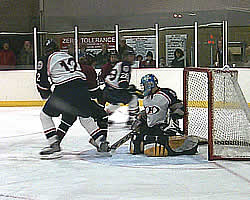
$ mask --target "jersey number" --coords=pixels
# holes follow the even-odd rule
[[[66,72],[67,71],[73,72],[76,71],[77,67],[77,63],[75,62],[74,58],[69,58],[66,64],[65,61],[61,61],[60,64],[61,66],[65,68]]]

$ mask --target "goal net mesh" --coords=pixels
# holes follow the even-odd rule
[[[237,80],[238,76],[238,71],[228,71],[197,68],[186,68],[184,71],[184,101],[185,107],[184,128],[185,134],[198,136],[201,141],[208,141],[208,157],[210,160],[219,159],[227,159],[250,160],[250,111],[247,103],[241,90]]]

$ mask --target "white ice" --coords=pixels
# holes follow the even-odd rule
[[[119,148],[112,157],[96,158],[92,156],[96,150],[87,142],[89,137],[78,121],[71,128],[63,141],[62,146],[64,154],[63,158],[55,160],[40,160],[38,154],[40,150],[47,144],[42,129],[39,117],[40,107],[34,107],[30,108],[26,107],[19,108],[15,107],[0,107],[0,200],[20,199],[29,200],[146,200],[230,200],[236,199],[239,200],[250,200],[250,162],[246,161],[207,161],[207,147],[203,146],[199,147],[199,154],[192,156],[186,156],[159,158],[151,158],[140,155],[131,155],[128,150],[129,144],[127,143]],[[111,143],[129,131],[122,123],[119,123],[109,128],[109,139]],[[126,107],[122,107],[119,111],[115,113],[112,117],[116,122],[122,122],[126,121],[127,117]],[[60,119],[55,119],[57,126]]]

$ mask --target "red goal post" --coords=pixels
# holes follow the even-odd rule
[[[185,68],[183,74],[183,100],[185,108],[185,113],[183,122],[184,126],[184,133],[187,135],[191,135],[198,136],[200,140],[208,142],[208,159],[211,160],[221,159],[240,160],[250,160],[250,110],[238,83],[238,71],[234,70],[225,70],[205,68]]]

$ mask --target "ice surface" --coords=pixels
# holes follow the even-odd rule
[[[0,200],[18,199],[33,200],[150,200],[180,200],[198,200],[202,199],[224,200],[233,199],[248,200],[250,196],[250,162],[245,161],[243,162],[221,161],[211,162],[207,161],[207,147],[203,146],[199,147],[199,154],[192,156],[184,156],[160,158],[151,158],[140,155],[131,155],[128,150],[129,146],[128,142],[117,150],[112,157],[94,157],[95,150],[88,142],[89,137],[78,121],[72,126],[62,143],[64,157],[57,160],[40,160],[38,156],[39,151],[47,144],[39,118],[40,107],[11,108],[1,107],[0,112]],[[109,127],[109,134],[108,139],[112,143],[129,131],[123,124],[128,118],[126,107],[122,107],[111,118],[118,123]],[[57,118],[55,118],[56,125],[61,121]]]

